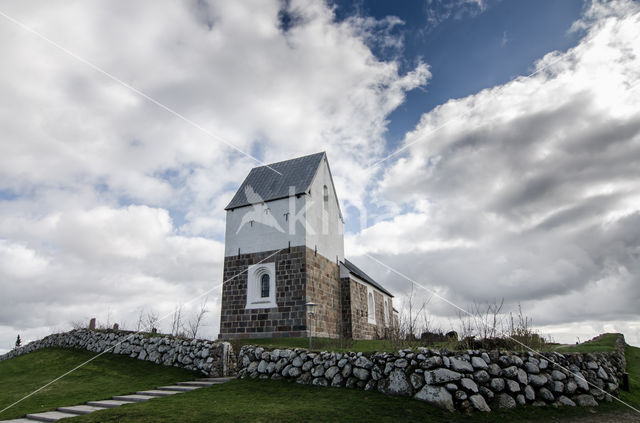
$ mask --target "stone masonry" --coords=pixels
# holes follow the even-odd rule
[[[305,285],[306,247],[300,246],[282,250],[264,262],[274,262],[276,269],[276,301],[279,308],[253,309],[246,309],[247,275],[246,271],[248,266],[258,263],[277,252],[271,251],[226,257],[224,264],[224,282],[221,308],[220,339],[279,337],[298,337],[306,335]]]
[[[238,355],[238,376],[242,378],[283,379],[319,386],[371,390],[376,390],[384,394],[412,397],[451,411],[490,411],[497,408],[512,408],[525,405],[540,406],[597,406],[600,401],[611,402],[618,394],[619,378],[625,370],[618,351],[608,353],[562,354],[556,352],[538,354],[472,350],[456,352],[423,348],[402,350],[395,353],[381,353],[367,354],[359,353],[312,352],[302,349],[277,349],[269,351],[261,347],[243,346]]]
[[[386,331],[383,298],[378,292],[374,292],[376,307],[376,325],[368,324],[367,307],[367,287],[348,278],[340,278],[340,271],[337,263],[328,259],[305,246],[286,248],[279,252],[271,251],[226,257],[224,264],[224,280],[221,310],[220,339],[284,337],[299,337],[308,336],[307,327],[306,303],[310,301],[318,305],[314,309],[312,336],[332,338],[344,337],[358,339],[373,339],[383,337]],[[274,262],[276,269],[275,283],[277,308],[246,309],[247,275],[247,266],[260,263]]]
[[[376,339],[385,337],[388,328],[385,321],[383,297],[376,290],[374,293],[376,324],[370,324],[368,320],[367,287],[349,278],[342,278],[341,281],[343,289],[342,297],[344,302],[343,307],[343,313],[346,322],[346,326],[350,327],[353,339]],[[389,318],[393,315],[392,308],[392,304],[389,307]]]
[[[214,377],[227,376],[234,374],[236,367],[235,358],[230,344],[226,342],[215,342],[198,339],[185,339],[164,335],[150,336],[146,334],[123,331],[76,329],[68,332],[53,334],[13,350],[1,356],[0,361],[4,360],[45,348],[68,348],[83,349],[94,352],[104,352],[127,355],[132,358],[148,361],[163,365],[180,367],[191,370],[197,370],[208,376]]]
[[[341,319],[341,292],[339,270],[339,265],[308,248],[306,250],[306,267],[307,271],[306,288],[307,301],[311,301],[317,305],[314,310],[313,325],[312,330],[313,336],[322,337],[335,338],[339,337],[343,330],[343,325]]]

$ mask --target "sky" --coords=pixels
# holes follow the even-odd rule
[[[245,2],[72,1],[0,2],[0,352],[12,348],[18,333],[25,342],[97,317],[99,324],[135,329],[139,315],[158,314],[163,331],[169,330],[171,312],[181,304],[186,316],[195,314],[205,300],[209,312],[200,335],[215,338],[218,333],[226,206],[251,167],[326,150],[345,219],[345,255],[396,294],[396,306],[403,312],[414,281],[414,303],[426,302],[433,329],[456,329],[461,310],[504,300],[503,312],[523,310],[540,333],[559,342],[584,340],[606,331],[622,331],[630,343],[640,346],[640,6],[633,2],[433,0],[407,2],[306,0]]]

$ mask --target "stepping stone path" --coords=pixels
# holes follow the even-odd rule
[[[235,378],[231,377],[226,377],[222,378],[203,378],[193,381],[181,382],[175,385],[158,387],[157,389],[136,392],[135,394],[114,396],[109,400],[88,401],[85,405],[80,405],[61,407],[54,411],[29,414],[22,418],[9,420],[2,420],[0,423],[23,423],[46,422],[54,422],[63,418],[69,418],[123,405],[141,402],[156,398],[183,393],[218,384],[224,383]]]

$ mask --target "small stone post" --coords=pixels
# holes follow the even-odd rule
[[[96,322],[96,318],[91,318],[89,324],[89,330],[95,330]]]

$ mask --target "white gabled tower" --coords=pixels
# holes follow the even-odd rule
[[[276,250],[291,246],[305,246],[333,261],[342,261],[344,257],[343,219],[326,154],[324,152],[255,168],[251,171],[227,207],[225,242],[225,256]]]

